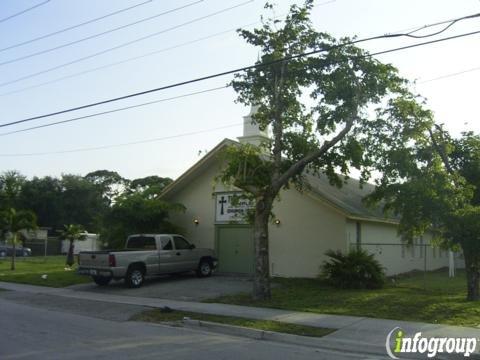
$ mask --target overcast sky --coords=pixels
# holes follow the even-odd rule
[[[145,90],[251,64],[256,60],[258,51],[244,43],[233,30],[258,21],[263,11],[263,1],[227,0],[154,0],[141,5],[148,0],[53,0],[15,17],[7,18],[47,0],[0,0],[0,124]],[[154,174],[176,178],[199,159],[199,153],[212,148],[223,139],[241,137],[243,117],[249,110],[234,102],[235,94],[231,89],[214,91],[60,125],[2,136],[7,132],[160,99],[164,99],[225,85],[232,78],[227,76],[211,80],[71,113],[7,127],[0,128],[0,171],[15,169],[30,177],[71,173],[83,175],[97,169],[113,170],[128,178],[136,178]],[[480,132],[479,106],[480,62],[480,34],[380,56],[379,60],[394,64],[405,78],[418,81],[414,91],[426,97],[439,123],[444,123],[455,135],[465,130]],[[316,2],[312,18],[316,29],[340,36],[364,37],[409,29],[480,12],[480,0],[348,0],[320,1]],[[185,8],[89,40],[14,62],[10,61],[116,28],[181,6]],[[138,4],[135,8],[44,39],[8,49],[2,49]],[[411,39],[387,39],[362,44],[368,51],[379,51],[423,41]],[[443,37],[480,30],[480,18],[459,22],[438,37]],[[173,27],[177,28],[69,65],[65,64]],[[77,152],[64,152],[162,138],[167,139],[126,146]],[[294,1],[278,0],[276,14],[283,15]],[[203,19],[198,19],[239,4],[244,5]],[[8,154],[40,154],[29,156],[4,156]],[[61,65],[57,70],[45,71]],[[129,59],[155,53],[133,60]]]

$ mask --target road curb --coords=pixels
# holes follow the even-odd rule
[[[232,325],[223,324],[186,318],[184,318],[183,323],[186,327],[195,328],[201,328],[209,331],[236,336],[244,337],[259,340],[271,341],[304,346],[346,352],[357,352],[360,347],[363,353],[367,353],[373,355],[379,355],[386,356],[385,348],[381,346],[377,346],[339,341],[330,340],[319,337],[310,337],[262,330]]]
[[[389,358],[384,345],[379,345],[367,344],[356,341],[342,340],[342,341],[330,339],[323,337],[311,337],[295,335],[262,330],[238,326],[184,318],[182,322],[187,328],[203,329],[207,331],[235,336],[244,337],[256,340],[262,340],[278,342],[288,344],[304,346],[345,353],[360,353],[364,355],[380,356],[383,358]],[[425,359],[425,354],[412,354],[401,358],[407,360]],[[443,354],[436,357],[441,360],[453,359],[451,354]],[[479,359],[476,354],[470,359]],[[465,357],[459,356],[458,360]]]

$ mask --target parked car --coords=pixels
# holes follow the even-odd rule
[[[31,248],[24,247],[20,245],[16,245],[15,252],[16,256],[23,257],[31,256],[32,252]],[[7,256],[11,256],[13,252],[13,248],[12,245],[6,244],[0,244],[0,258],[2,258]]]
[[[127,286],[135,288],[142,285],[146,276],[196,271],[198,277],[206,277],[211,275],[218,262],[212,249],[196,249],[194,245],[189,243],[183,236],[175,234],[138,234],[127,237],[124,250],[114,251],[90,251],[80,252],[78,274],[91,276],[95,283],[102,286],[107,285],[113,279],[124,279]]]

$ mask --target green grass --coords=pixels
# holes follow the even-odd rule
[[[311,337],[321,337],[333,332],[335,330],[286,323],[277,321],[265,320],[258,320],[227,316],[213,315],[197,313],[177,311],[166,312],[159,309],[147,311],[133,317],[132,320],[159,323],[166,323],[179,322],[185,317],[196,320],[213,322],[218,323],[245,327],[268,331],[278,332]]]
[[[76,266],[70,271],[65,271],[65,256],[50,256],[46,257],[37,257],[17,258],[15,271],[10,270],[11,258],[0,259],[0,281],[55,287],[63,287],[76,284],[90,282],[90,278],[84,276],[80,276],[75,273]],[[43,274],[47,275],[47,279],[41,279]]]
[[[265,307],[317,313],[360,316],[401,320],[414,321],[476,327],[480,325],[480,302],[466,302],[466,287],[465,272],[459,271],[455,278],[448,278],[447,270],[426,273],[427,289],[424,289],[423,273],[416,273],[397,279],[395,284],[389,283],[385,288],[376,290],[347,290],[334,288],[317,279],[273,279],[279,285],[272,288],[272,299],[268,301],[254,301],[249,294],[241,294],[211,299],[206,301],[250,306]]]

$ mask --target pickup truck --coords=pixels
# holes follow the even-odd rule
[[[189,243],[183,236],[175,234],[138,234],[127,237],[125,249],[117,251],[83,251],[78,254],[78,274],[91,276],[94,282],[101,286],[107,286],[111,280],[125,279],[125,284],[129,287],[136,288],[142,285],[146,276],[196,271],[198,277],[209,277],[218,264],[213,249],[196,249],[194,245]]]

